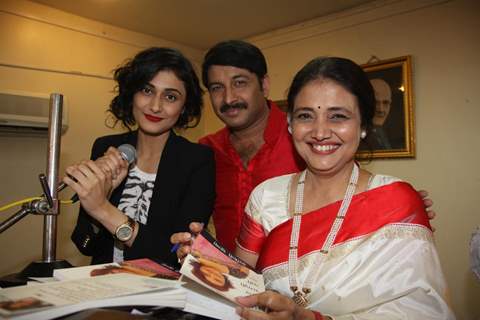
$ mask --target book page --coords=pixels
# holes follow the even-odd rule
[[[224,319],[235,320],[240,319],[240,315],[236,314],[235,303],[226,299],[226,298],[219,296],[214,292],[196,282],[185,277],[185,283],[182,287],[187,291],[184,311],[198,314],[217,319]]]

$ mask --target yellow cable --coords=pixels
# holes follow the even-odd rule
[[[21,205],[28,202],[35,200],[38,200],[42,198],[40,197],[30,197],[32,198],[28,198],[14,202],[10,204],[6,205],[2,207],[0,207],[0,212],[6,210],[15,206]]]
[[[11,203],[6,205],[2,207],[0,207],[0,212],[11,208],[17,206],[22,205],[25,203],[30,202],[34,200],[39,200],[43,198],[41,197],[30,197],[32,198],[28,198]],[[73,204],[73,201],[71,200],[60,200],[60,204]]]

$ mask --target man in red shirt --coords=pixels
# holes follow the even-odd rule
[[[217,195],[213,217],[217,239],[229,250],[235,250],[235,239],[239,232],[248,198],[254,187],[269,178],[298,171],[304,168],[303,162],[295,153],[290,134],[286,131],[288,126],[286,116],[273,102],[268,100],[270,85],[265,58],[257,47],[242,41],[226,41],[218,44],[209,50],[205,56],[202,71],[203,82],[209,93],[214,112],[227,126],[217,132],[200,139],[200,143],[210,146],[215,151],[216,169],[216,189]]]
[[[296,154],[287,127],[286,115],[271,101],[267,100],[270,85],[265,58],[258,48],[248,43],[240,41],[225,41],[216,45],[206,54],[202,68],[203,83],[209,92],[213,108],[217,116],[225,123],[226,127],[215,133],[202,138],[199,142],[211,146],[215,153],[216,167],[216,188],[217,196],[213,217],[217,238],[228,250],[235,249],[235,239],[240,229],[246,203],[251,192],[255,186],[269,178],[298,171],[304,168],[304,164]]]
[[[198,142],[209,146],[214,150],[216,163],[216,199],[213,216],[217,240],[226,248],[233,252],[235,248],[235,240],[239,232],[244,214],[244,209],[251,191],[260,183],[269,178],[303,170],[305,165],[295,152],[288,128],[286,115],[268,97],[270,86],[265,57],[257,47],[244,41],[231,40],[218,43],[206,53],[202,67],[202,80],[209,93],[214,112],[226,126],[222,129],[202,138]],[[190,237],[188,233],[179,233],[170,238],[173,243],[188,241]],[[186,248],[176,254],[181,256],[190,249]],[[431,200],[425,199],[426,206],[431,206]],[[192,231],[197,232],[201,226],[194,226]]]

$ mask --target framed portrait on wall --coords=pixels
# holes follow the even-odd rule
[[[411,56],[404,56],[396,58],[363,65],[361,66],[367,74],[374,89],[376,101],[376,107],[373,122],[373,126],[367,136],[361,143],[356,157],[360,159],[397,158],[411,158],[415,157],[415,146],[414,115],[412,94],[411,67]]]

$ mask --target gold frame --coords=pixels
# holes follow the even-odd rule
[[[404,56],[396,58],[390,59],[367,64],[361,66],[369,77],[372,77],[372,73],[376,73],[378,78],[378,72],[392,70],[396,68],[401,67],[400,75],[402,79],[398,79],[403,87],[403,120],[403,144],[401,148],[389,149],[377,149],[369,150],[368,148],[357,152],[357,159],[365,159],[406,158],[415,158],[415,134],[414,130],[415,126],[413,100],[411,62],[411,56]]]

